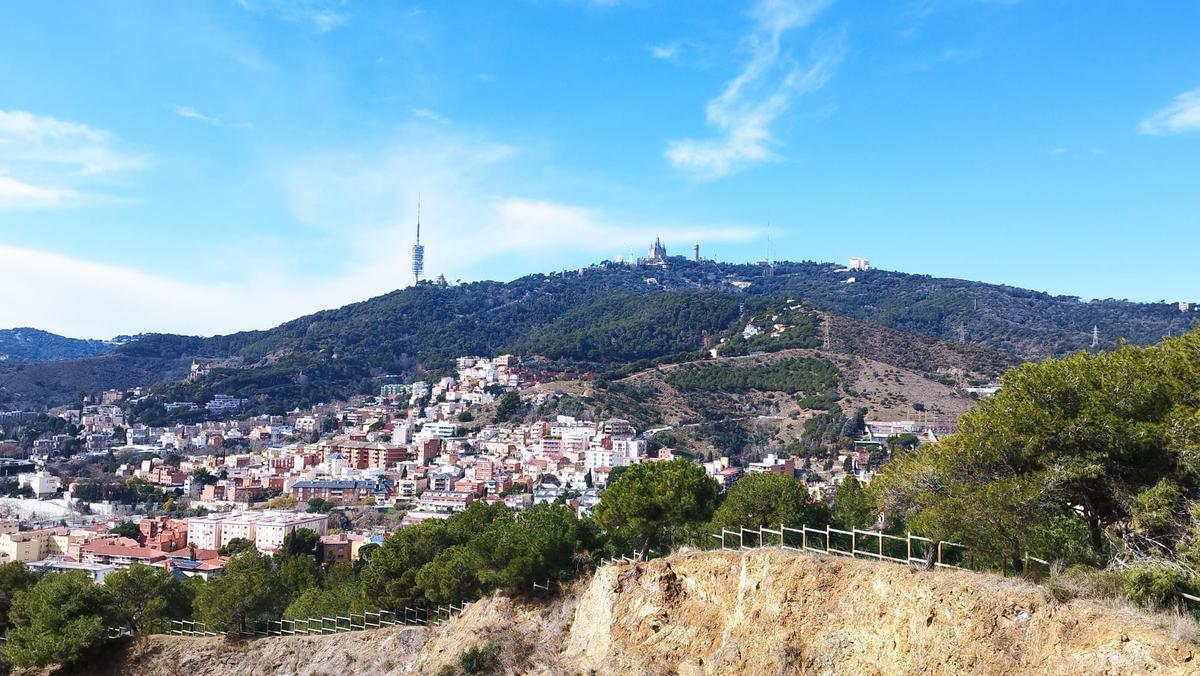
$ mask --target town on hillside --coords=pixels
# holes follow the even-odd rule
[[[661,442],[669,428],[642,430],[619,418],[588,420],[561,414],[534,420],[507,421],[513,408],[536,408],[561,395],[547,374],[523,366],[516,356],[464,356],[456,360],[456,374],[435,381],[381,384],[377,394],[278,415],[238,416],[243,399],[219,395],[201,406],[193,402],[165,402],[168,411],[205,411],[207,420],[153,426],[132,420],[130,412],[150,396],[140,389],[104,391],[97,399],[49,415],[11,412],[0,417],[0,426],[22,435],[0,441],[0,508],[0,563],[17,560],[39,570],[83,570],[98,582],[114,570],[137,563],[164,567],[179,576],[219,576],[230,555],[250,544],[263,553],[275,552],[291,532],[306,527],[319,535],[323,562],[357,561],[366,547],[380,544],[388,534],[429,519],[445,519],[479,501],[504,504],[517,512],[542,503],[566,504],[580,517],[589,515],[606,487],[628,466],[688,456],[726,489],[746,473],[769,472],[800,478],[815,501],[826,501],[847,476],[866,484],[892,450],[937,438],[945,423],[869,420],[823,461],[772,452],[744,462],[731,462],[729,456],[695,457]]]

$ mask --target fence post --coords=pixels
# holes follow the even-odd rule
[[[937,562],[940,566],[943,563],[942,558],[942,542],[940,539],[937,544]]]
[[[780,547],[781,549],[785,547],[785,527],[782,521],[780,527]]]
[[[857,529],[853,527],[851,531],[852,541],[852,547],[851,551],[852,555],[852,558],[856,558],[856,553],[857,549],[856,542],[856,535]]]
[[[826,530],[826,552],[830,551],[831,536],[830,527],[827,523]]]
[[[879,544],[878,546],[879,560],[883,561],[883,544],[884,538],[882,532],[883,531],[879,531],[878,538]]]
[[[911,564],[912,556],[912,549],[911,540],[912,536],[910,532],[906,532],[907,557],[909,564]]]
[[[806,524],[802,524],[802,549],[807,550],[807,528]]]

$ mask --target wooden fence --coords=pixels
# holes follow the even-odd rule
[[[407,607],[397,612],[384,610],[328,617],[318,617],[251,621],[244,630],[216,631],[209,629],[204,623],[184,620],[172,620],[169,634],[195,636],[216,636],[220,635],[255,636],[316,635],[365,630],[385,626],[405,625],[414,626],[433,626],[444,622],[466,610],[470,603]]]
[[[750,528],[742,527],[736,531],[724,529],[701,540],[701,548],[707,549],[706,543],[717,542],[720,549],[747,550],[759,547],[777,546],[782,549],[856,558],[866,558],[903,564],[926,563],[930,547],[935,548],[931,562],[935,567],[965,569],[966,546],[959,543],[944,541],[936,542],[910,533],[903,536],[859,529],[845,530],[830,526],[815,528],[804,525],[794,528],[781,524],[778,529],[767,527]],[[1026,560],[1047,563],[1040,559],[1027,555]],[[625,561],[632,560],[622,556]]]

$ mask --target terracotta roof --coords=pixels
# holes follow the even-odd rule
[[[144,547],[133,547],[103,543],[88,543],[81,547],[81,553],[90,553],[100,556],[135,558],[150,560],[160,560],[167,555],[162,551]]]
[[[196,556],[197,560],[207,560],[219,557],[218,551],[214,550],[196,548]],[[173,558],[190,558],[190,549],[185,547],[175,551],[166,554]]]

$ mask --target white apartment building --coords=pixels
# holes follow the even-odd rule
[[[453,437],[457,431],[457,425],[452,423],[440,422],[429,422],[424,424],[421,430],[423,435],[446,439]]]
[[[213,514],[188,519],[188,541],[202,549],[216,550],[226,545],[236,537],[252,541],[260,552],[272,552],[282,546],[285,537],[298,528],[307,528],[323,536],[327,531],[328,515],[277,511],[247,511]]]
[[[61,483],[58,477],[43,470],[33,473],[21,474],[18,476],[19,486],[29,486],[36,498],[41,498],[54,495],[61,489]]]

